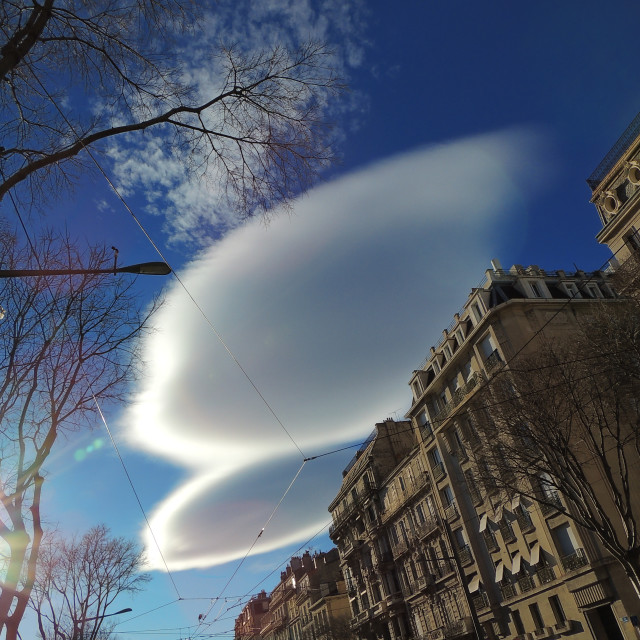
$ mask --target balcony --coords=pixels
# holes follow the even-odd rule
[[[402,592],[405,598],[409,598],[418,593],[417,583],[413,582],[409,582],[402,586]]]
[[[430,589],[434,586],[434,577],[430,574],[420,576],[417,580],[417,586],[418,590],[422,591]]]
[[[420,523],[416,526],[416,533],[419,539],[425,538],[434,532],[437,531],[439,526],[437,521],[435,518],[427,517],[424,522]]]
[[[507,600],[512,598],[517,595],[517,591],[514,584],[509,583],[505,583],[500,585],[500,589],[503,600]]]
[[[473,560],[473,556],[469,547],[470,546],[466,545],[459,549],[458,552],[461,565],[465,565],[470,564]]]
[[[429,422],[425,423],[427,424],[421,426],[420,429],[420,434],[423,441],[427,440],[433,436],[433,430]]]
[[[471,600],[476,611],[489,606],[488,597],[484,591],[479,591],[471,595]]]
[[[444,510],[446,519],[450,521],[458,517],[459,514],[455,502],[453,502],[446,506]]]
[[[363,611],[362,611],[351,619],[350,625],[352,629],[359,627],[368,621],[372,616],[372,611],[368,609]]]
[[[444,477],[446,473],[444,468],[444,464],[442,462],[433,466],[431,470],[433,475],[434,480],[437,481]]]
[[[480,506],[483,502],[483,498],[480,492],[476,486],[468,484],[468,492],[474,506]]]
[[[437,429],[448,417],[451,413],[453,407],[452,403],[448,402],[434,415],[434,424]]]
[[[522,533],[532,532],[535,528],[530,515],[526,510],[521,510],[519,509],[516,515],[517,521],[520,529]]]
[[[471,617],[466,617],[447,624],[444,629],[445,633],[445,639],[454,638],[466,635],[474,631],[473,625]]]
[[[412,485],[408,495],[412,495],[418,492],[428,485],[430,482],[427,472],[421,472],[415,477],[414,477]]]
[[[489,552],[493,552],[499,550],[499,545],[495,536],[487,527],[483,533],[485,544]]]
[[[526,575],[522,575],[517,581],[519,589],[521,593],[525,593],[534,589],[536,585],[532,576]]]
[[[556,576],[555,575],[555,569],[551,566],[546,567],[542,567],[537,571],[537,575],[539,580],[541,584],[545,584],[554,580]]]
[[[446,577],[455,572],[455,565],[451,562],[447,560],[441,560],[435,569],[435,580],[437,581],[442,579]]]
[[[344,559],[353,554],[362,544],[362,540],[356,540],[350,541],[350,540],[345,542],[339,550],[342,557]]]
[[[542,514],[546,516],[555,511],[562,508],[562,503],[559,496],[556,491],[545,494],[541,499],[545,500],[547,504],[541,504],[540,506]]]
[[[407,540],[401,540],[393,546],[393,555],[394,559],[407,552],[409,546]]]
[[[499,524],[500,531],[503,539],[505,543],[509,543],[513,542],[517,539],[510,522],[509,522],[503,518]]]
[[[554,631],[557,633],[568,633],[574,630],[574,625],[572,620],[565,620],[561,622],[554,625]]]
[[[485,371],[489,374],[503,363],[500,355],[497,349],[488,356],[485,362]]]
[[[565,571],[570,571],[578,569],[588,564],[588,560],[585,554],[583,549],[579,548],[572,553],[561,558],[561,561]]]

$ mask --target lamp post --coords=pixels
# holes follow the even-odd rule
[[[97,620],[103,620],[104,618],[125,613],[131,612],[133,610],[128,607],[113,613],[104,614],[97,616],[86,618],[74,621],[74,628],[72,640],[81,640],[81,636],[79,635],[81,632],[81,626],[86,622]]]
[[[144,275],[167,275],[171,273],[171,268],[164,262],[156,261],[115,268],[95,269],[8,269],[4,270],[0,269],[0,278],[58,275],[91,275],[125,273]]]

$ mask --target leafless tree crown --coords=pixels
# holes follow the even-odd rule
[[[142,552],[136,544],[124,538],[111,537],[109,530],[106,526],[100,525],[92,528],[80,538],[65,539],[55,534],[43,543],[38,571],[30,603],[37,616],[39,632],[42,640],[74,640],[82,638],[109,638],[109,620],[102,617],[114,612],[109,610],[119,596],[134,594],[142,589],[150,576],[142,572],[143,560]]]
[[[94,397],[104,402],[121,400],[138,369],[136,354],[138,336],[147,329],[147,324],[155,304],[145,311],[140,308],[134,281],[131,277],[108,274],[20,278],[0,278],[0,301],[5,312],[0,328],[0,533],[8,548],[0,585],[0,633],[5,630],[7,640],[14,640],[34,582],[40,544],[43,533],[40,511],[44,478],[43,467],[59,435],[64,432],[90,426],[89,418],[97,412]],[[114,264],[111,255],[102,248],[80,253],[67,238],[48,234],[32,247],[22,248],[10,234],[0,234],[0,261],[4,268],[104,268]]]
[[[90,163],[86,149],[105,149],[105,142],[126,138],[126,145],[135,144],[141,132],[152,131],[160,138],[162,146],[201,177],[211,179],[241,217],[280,203],[286,203],[308,186],[333,155],[330,130],[325,119],[327,103],[342,87],[335,73],[331,52],[321,43],[306,43],[294,50],[277,46],[251,54],[237,46],[207,45],[195,3],[176,0],[45,0],[38,2],[7,0],[0,8],[0,110],[3,118],[0,127],[0,200],[11,190],[35,202],[56,193]]]

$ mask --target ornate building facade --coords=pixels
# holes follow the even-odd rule
[[[634,623],[640,611],[621,570],[589,531],[579,528],[553,505],[562,506],[560,495],[553,495],[543,507],[530,500],[494,488],[473,452],[483,438],[468,408],[473,395],[545,325],[547,334],[573,331],[596,302],[618,303],[604,273],[545,272],[536,266],[504,269],[494,260],[483,285],[475,289],[424,362],[411,376],[412,404],[405,421],[381,423],[345,471],[341,490],[330,506],[334,524],[330,533],[340,552],[352,613],[352,629],[358,638],[370,640],[473,638],[543,639],[564,637],[610,639],[635,638]]]

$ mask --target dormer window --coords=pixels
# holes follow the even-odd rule
[[[453,355],[453,353],[449,344],[445,344],[443,350],[443,352],[447,361],[451,359]]]
[[[480,322],[483,316],[483,313],[481,308],[478,302],[473,303],[473,304],[471,308],[475,321],[476,324]]]
[[[534,298],[540,298],[544,297],[542,293],[542,285],[538,282],[530,282],[529,287]]]
[[[577,287],[574,283],[563,283],[565,289],[570,298],[579,298],[581,297],[579,291]]]
[[[586,285],[587,290],[592,298],[602,298],[603,296],[597,284],[593,283],[590,283]]]

